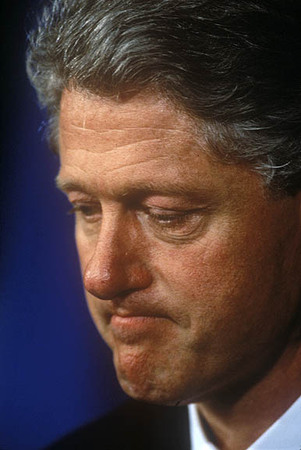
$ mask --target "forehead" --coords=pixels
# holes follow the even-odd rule
[[[112,98],[98,96],[85,91],[68,90],[64,89],[62,97],[61,106],[60,125],[63,126],[66,121],[73,124],[73,126],[86,129],[97,129],[98,131],[110,129],[113,120],[115,129],[123,129],[134,130],[141,126],[143,129],[162,130],[176,130],[188,133],[193,133],[195,129],[195,124],[184,112],[179,110],[168,100],[155,93],[145,93],[139,94],[127,101],[124,101]]]
[[[74,91],[64,91],[61,104],[60,125],[60,135],[61,159],[63,160],[70,149],[74,155],[79,159],[79,149],[85,149],[96,153],[100,156],[110,152],[123,162],[123,158],[132,158],[135,154],[138,146],[141,156],[151,153],[153,157],[160,153],[161,158],[165,152],[170,157],[178,157],[177,153],[180,148],[182,157],[196,147],[196,135],[194,131],[194,123],[182,112],[177,111],[173,105],[166,100],[150,94],[139,95],[126,102],[119,102],[115,100],[100,97],[84,92],[79,92]]]
[[[147,176],[147,169],[172,171],[175,165],[183,167],[184,173],[189,161],[200,154],[201,139],[196,139],[195,125],[191,119],[184,113],[177,110],[170,102],[155,95],[139,95],[126,102],[119,102],[107,98],[103,98],[83,92],[65,90],[63,94],[61,105],[60,124],[60,154],[62,167],[85,166],[89,163],[91,173],[97,166],[103,173],[133,166],[133,169],[143,169],[143,174]]]
[[[60,127],[60,152],[61,166],[59,178],[60,182],[68,180],[69,185],[76,183],[86,186],[85,190],[93,191],[111,196],[111,192],[122,194],[128,190],[150,190],[160,192],[198,193],[213,191],[220,197],[229,196],[233,189],[237,195],[251,183],[258,183],[257,177],[248,170],[235,165],[229,166],[213,160],[200,133],[195,132],[195,123],[186,114],[176,109],[170,102],[155,95],[147,94],[139,95],[125,102],[118,102],[114,100],[100,97],[83,92],[65,90],[61,104]]]

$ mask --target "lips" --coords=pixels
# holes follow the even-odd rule
[[[162,324],[168,320],[166,317],[150,315],[146,315],[128,314],[129,315],[112,314],[110,322],[110,327],[114,337],[124,342],[128,343],[132,343],[138,340],[144,339],[148,337],[153,336],[157,334],[161,334],[161,328]]]
[[[170,319],[168,313],[162,309],[159,304],[155,304],[150,302],[146,300],[130,301],[127,299],[123,299],[119,301],[115,300],[105,301],[101,306],[102,308],[110,318],[116,316],[121,319],[127,319],[136,318],[140,319],[147,318],[161,318]]]

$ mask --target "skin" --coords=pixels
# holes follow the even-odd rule
[[[247,167],[236,165],[226,165],[211,158],[209,148],[195,132],[191,119],[179,112],[167,101],[145,92],[123,103],[72,90],[63,93],[60,120],[60,149],[61,167],[57,184],[67,195],[76,213],[76,240],[88,305],[95,325],[112,350],[117,375],[123,389],[134,398],[173,405],[199,401],[199,410],[212,428],[220,448],[241,448],[269,425],[272,419],[300,394],[301,386],[296,375],[301,367],[300,346],[294,335],[294,323],[300,307],[301,196],[274,198],[268,193],[260,177]],[[289,378],[292,384],[291,394],[281,401],[279,411],[272,413],[263,407],[263,398],[286,383]],[[256,431],[245,428],[238,417],[245,418],[253,411],[249,404],[261,407]]]

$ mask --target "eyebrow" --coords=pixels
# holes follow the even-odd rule
[[[159,195],[176,196],[182,195],[183,197],[187,197],[201,199],[207,197],[209,190],[204,187],[196,186],[191,186],[189,183],[184,185],[179,183],[164,183],[158,181],[154,183],[150,181],[138,181],[134,186],[129,180],[129,184],[124,186],[122,191],[114,193],[112,189],[112,195],[120,198],[133,197],[142,197],[148,195]],[[67,179],[63,179],[58,175],[55,180],[55,183],[58,189],[66,193],[69,193],[73,191],[87,193],[91,195],[96,195],[98,194],[97,190],[92,188],[81,180]]]
[[[84,183],[77,181],[69,179],[62,179],[59,174],[58,174],[55,179],[55,184],[58,189],[64,192],[77,191],[90,191],[86,185]]]

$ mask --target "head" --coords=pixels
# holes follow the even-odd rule
[[[212,153],[227,163],[245,163],[265,177],[265,183],[287,193],[296,193],[300,188],[300,119],[300,54],[301,48],[300,25],[301,8],[298,1],[263,0],[239,1],[198,0],[176,1],[158,0],[154,1],[126,0],[103,1],[93,0],[53,0],[43,11],[37,28],[29,36],[27,68],[30,79],[38,93],[41,104],[47,108],[50,117],[49,126],[50,139],[54,148],[58,147],[58,120],[62,93],[65,88],[75,87],[110,98],[125,99],[147,89],[152,89],[171,101],[198,122]]]
[[[114,351],[114,361],[121,384],[130,395],[148,400],[171,403],[195,401],[239,384],[248,385],[267,371],[296,335],[296,319],[299,315],[301,239],[300,235],[301,129],[301,86],[298,69],[301,40],[299,27],[301,12],[297,2],[263,1],[168,1],[110,1],[67,0],[52,2],[45,8],[37,29],[31,34],[27,64],[29,75],[50,115],[50,139],[60,153],[61,165],[59,183],[76,209],[76,236],[89,307],[96,326]]]

